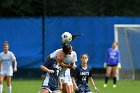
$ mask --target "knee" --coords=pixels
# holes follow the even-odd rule
[[[113,74],[112,77],[116,77],[116,74]]]
[[[7,85],[8,87],[12,85],[11,84],[10,82],[7,82]]]
[[[109,71],[108,73],[107,71],[106,76],[109,77],[110,75]]]
[[[0,79],[0,86],[3,82],[2,79],[1,81]]]

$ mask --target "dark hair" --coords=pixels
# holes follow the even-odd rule
[[[72,46],[68,44],[63,44],[62,47],[63,51],[67,56],[67,54],[71,54],[71,52]]]
[[[81,55],[80,54],[80,58],[84,57],[82,56],[85,55],[89,58],[88,54],[85,53]]]
[[[8,42],[9,41],[4,41],[3,47],[4,46],[9,45]]]
[[[114,44],[115,42],[117,46],[118,44],[118,42],[117,41],[113,41]]]

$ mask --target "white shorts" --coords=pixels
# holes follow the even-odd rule
[[[0,74],[7,76],[13,76],[13,69],[12,68],[10,69],[2,69],[0,70]]]
[[[68,75],[66,76],[60,76],[60,81],[61,79],[62,84],[66,83],[70,85],[72,84],[72,80],[70,76]]]

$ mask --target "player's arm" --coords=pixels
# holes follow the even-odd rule
[[[60,90],[62,90],[63,87],[62,84],[60,77],[59,77],[58,81]]]
[[[15,58],[13,62],[14,62],[14,70],[16,73],[17,69],[17,62]]]
[[[78,89],[78,87],[75,81],[75,79],[76,78],[72,77],[72,81],[74,89],[76,92]]]
[[[89,77],[89,80],[92,85],[93,86],[95,91],[98,92],[98,90],[96,86],[92,77]]]
[[[0,70],[2,66],[2,62],[0,60]]]
[[[10,53],[11,57],[13,62],[14,62],[14,72],[18,71],[17,70],[17,63],[15,55],[11,52]]]
[[[78,87],[76,83],[77,77],[79,75],[79,71],[77,67],[75,70],[74,68],[74,73],[72,73],[72,81],[75,92],[76,91],[78,90]]]
[[[104,68],[108,67],[107,66],[107,64],[109,56],[109,50],[107,50],[105,61],[103,65]]]
[[[71,64],[66,64],[63,62],[62,62],[59,64],[63,67],[70,68],[72,68],[73,65]]]
[[[96,86],[92,77],[92,69],[90,67],[90,71],[88,79],[89,80],[91,84],[94,88],[95,91],[98,92],[98,90]]]
[[[41,70],[45,71],[49,73],[54,73],[54,71],[49,69],[43,65],[40,66]]]
[[[121,69],[120,57],[120,53],[118,49],[117,56],[118,56],[117,59],[118,63],[117,68],[120,69]]]

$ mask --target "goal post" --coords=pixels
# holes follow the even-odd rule
[[[118,47],[120,51],[120,59],[122,67],[118,72],[118,79],[132,79],[132,80],[136,78],[140,78],[140,75],[138,74],[140,69],[140,25],[134,24],[128,24],[130,25],[122,24],[115,24],[114,27],[114,37],[115,41],[119,42],[118,43]]]

